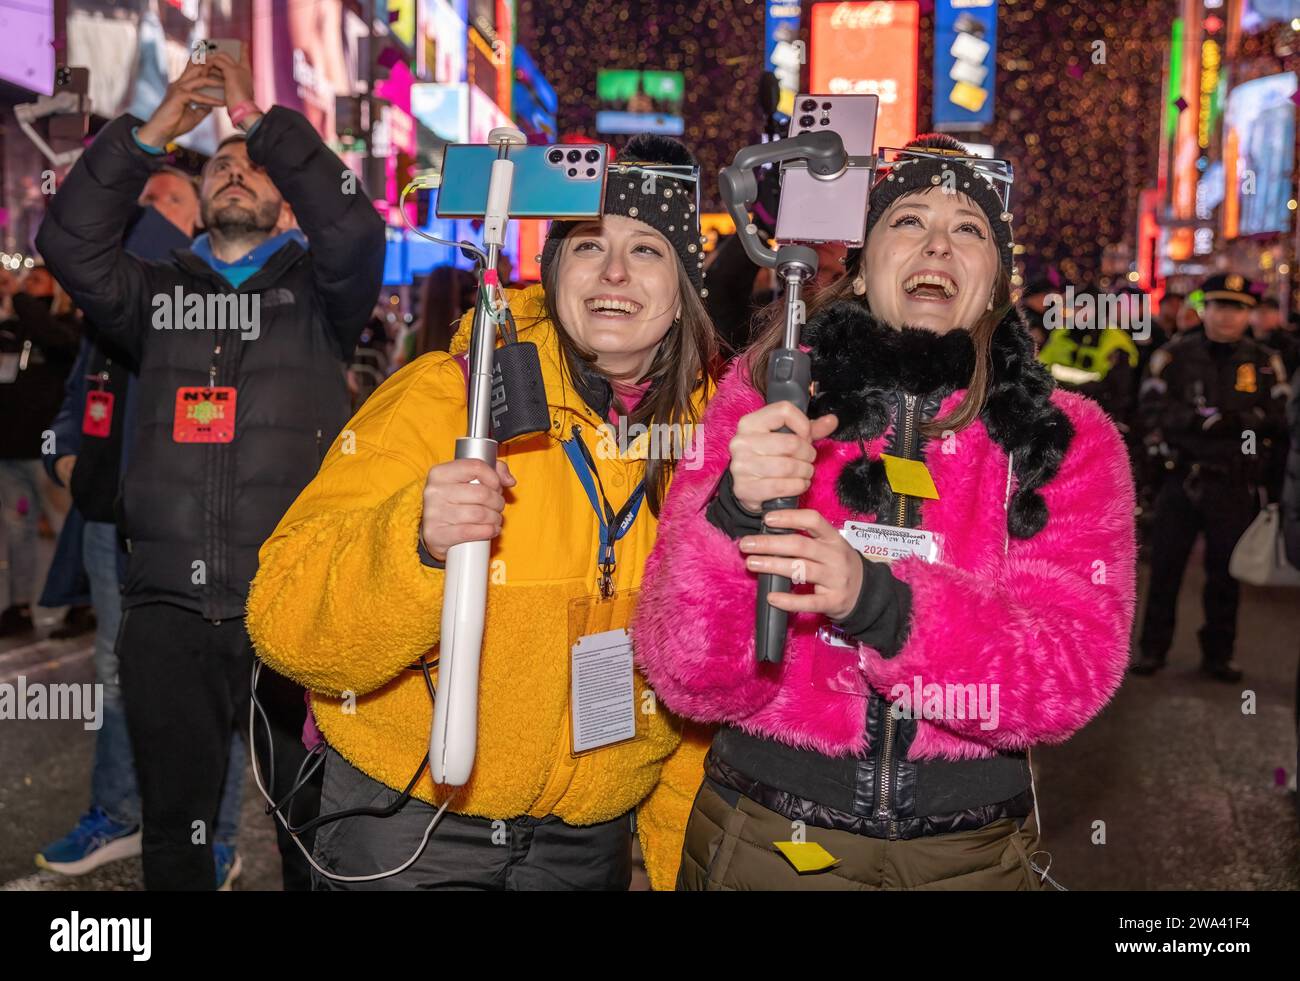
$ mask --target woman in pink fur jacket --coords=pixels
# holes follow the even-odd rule
[[[1124,673],[1135,600],[1134,492],[1124,443],[1096,403],[1053,387],[1010,300],[1011,216],[995,186],[964,159],[933,152],[965,150],[948,136],[916,140],[872,192],[866,248],[848,259],[847,275],[814,298],[805,332],[815,391],[807,417],[787,402],[764,406],[763,375],[783,324],[777,317],[726,377],[703,419],[703,464],[678,474],[663,510],[658,541],[648,562],[633,635],[639,666],[669,709],[690,719],[719,724],[687,829],[679,889],[1043,889],[1049,855],[1037,851],[1038,827],[1028,752],[1036,743],[1062,743],[1110,700]],[[783,661],[760,665],[754,654],[756,576],[770,571],[798,584],[771,597],[790,623]],[[798,494],[800,509],[769,513],[763,534],[761,502]]]

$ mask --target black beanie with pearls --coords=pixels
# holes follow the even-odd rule
[[[654,173],[636,167],[674,166],[696,168],[696,162],[689,150],[676,139],[652,134],[640,134],[632,139],[608,166],[603,213],[629,217],[651,226],[666,238],[678,255],[689,279],[700,296],[708,295],[703,286],[703,251],[697,200],[697,181],[683,180],[668,172]],[[540,258],[543,281],[558,253],[560,244],[582,221],[555,221],[551,224]]]

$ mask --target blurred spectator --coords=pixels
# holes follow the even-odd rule
[[[474,275],[468,271],[451,266],[438,266],[431,270],[421,286],[418,328],[408,336],[409,350],[405,351],[404,364],[432,351],[447,351],[463,314],[473,306],[476,284]]]
[[[137,202],[141,208],[153,208],[181,232],[187,244],[199,222],[200,214],[200,203],[194,179],[183,171],[171,166],[165,166],[150,176]]]
[[[88,808],[68,833],[42,847],[35,858],[37,866],[63,875],[82,875],[109,862],[141,854],[141,806],[120,681],[116,642],[122,616],[121,589],[127,558],[118,535],[116,509],[121,473],[129,458],[135,426],[137,383],[130,357],[97,334],[92,323],[67,383],[63,405],[51,426],[55,444],[44,460],[49,475],[72,492],[73,507],[69,510],[41,600],[43,606],[63,605],[73,589],[88,589],[93,600],[95,628],[94,661],[96,683],[103,687],[102,725],[95,735]],[[188,247],[200,210],[198,190],[190,176],[167,166],[150,177],[138,201],[140,209],[124,241],[127,251],[142,259],[164,262],[173,250]],[[229,889],[238,874],[236,848],[243,788],[244,742],[236,732],[232,738],[231,756],[213,836],[218,888]]]
[[[1038,356],[1062,386],[1075,390],[1097,401],[1126,436],[1129,431],[1138,387],[1134,379],[1139,352],[1129,332],[1120,327],[1130,322],[1126,319],[1113,323],[1101,321],[1104,311],[1113,308],[1108,298],[1116,295],[1085,291],[1077,295],[1074,309],[1064,308],[1064,295],[1058,292],[1048,295],[1048,305],[1059,307],[1057,319],[1064,325],[1052,330]],[[1090,312],[1082,303],[1095,298],[1095,310]],[[1117,298],[1126,302],[1135,294],[1123,291]],[[1124,311],[1132,306],[1126,303]]]
[[[1167,446],[1169,454],[1151,528],[1151,579],[1134,672],[1148,676],[1163,668],[1174,638],[1178,597],[1184,571],[1199,533],[1205,535],[1204,627],[1199,631],[1203,674],[1226,683],[1237,683],[1243,675],[1232,661],[1236,642],[1239,583],[1228,573],[1231,551],[1258,511],[1263,453],[1243,453],[1243,433],[1249,430],[1263,443],[1283,431],[1286,387],[1278,355],[1247,336],[1248,312],[1257,302],[1241,274],[1220,273],[1205,281],[1205,329],[1186,332],[1156,351],[1141,392],[1147,432]]]
[[[1160,301],[1155,322],[1155,326],[1163,337],[1162,343],[1172,337],[1177,331],[1177,324],[1178,316],[1184,304],[1185,295],[1172,291],[1166,291]]]
[[[389,375],[389,349],[390,339],[387,332],[385,311],[378,306],[363,329],[347,370],[348,389],[352,399],[352,412],[356,412],[366,400],[383,382]]]
[[[1281,357],[1285,366],[1288,379],[1300,366],[1300,341],[1286,329],[1286,323],[1277,300],[1271,297],[1264,297],[1251,312],[1249,321],[1252,335],[1258,341],[1276,351]]]
[[[383,224],[366,194],[350,191],[338,178],[346,169],[302,115],[278,106],[263,114],[254,103],[251,69],[219,52],[202,64],[190,61],[147,123],[121,116],[102,130],[53,198],[37,244],[100,331],[139,365],[139,423],[123,485],[124,532],[131,545],[118,654],[142,806],[144,876],[149,889],[213,890],[217,875],[211,832],[229,763],[232,731],[248,726],[253,651],[243,619],[248,587],[257,568],[259,548],[309,479],[349,416],[344,370],[382,282]],[[246,135],[224,140],[206,166],[200,194],[204,234],[164,262],[145,263],[126,252],[121,237],[165,146],[191,129],[222,103]],[[301,688],[266,670],[257,692],[274,755],[269,791],[278,801],[287,798],[305,754],[299,738],[307,715]],[[298,845],[276,822],[286,888],[310,888],[309,870]],[[294,795],[286,816],[297,824],[318,811],[318,784]],[[286,199],[304,227],[277,233]],[[186,296],[183,328],[179,309],[157,301]],[[261,730],[252,752],[266,759]],[[239,291],[238,304],[212,303]],[[195,816],[208,831],[195,841]],[[224,101],[206,93],[215,85],[224,91]],[[159,324],[159,310],[171,310],[171,321]]]
[[[1178,335],[1203,331],[1200,313],[1191,304],[1184,302],[1175,317],[1175,327]]]
[[[40,465],[45,433],[58,411],[65,381],[75,359],[81,338],[80,323],[70,299],[43,265],[29,270],[18,291],[10,275],[0,282],[0,289],[11,293],[14,316],[0,325],[0,465],[0,515],[8,565],[8,596],[0,618],[0,637],[21,634],[32,631],[31,605],[36,597],[37,542],[41,515],[57,535],[67,508],[64,497],[51,482]]]
[[[1145,377],[1152,354],[1176,335],[1178,331],[1177,323],[1179,314],[1183,306],[1184,296],[1173,291],[1164,293],[1160,301],[1157,314],[1152,323],[1149,335],[1145,340],[1135,339],[1138,349],[1138,361],[1134,386],[1140,385],[1141,379]]]
[[[1044,324],[1044,314],[1049,295],[1060,292],[1048,279],[1037,279],[1029,282],[1022,292],[1019,304],[1024,315],[1030,335],[1034,342],[1036,352],[1040,351],[1048,339],[1049,331]]]

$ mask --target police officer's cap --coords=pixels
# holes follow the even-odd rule
[[[1251,282],[1238,273],[1219,273],[1206,280],[1202,285],[1203,297],[1205,301],[1222,301],[1239,303],[1247,307],[1255,307],[1258,298],[1251,291]]]

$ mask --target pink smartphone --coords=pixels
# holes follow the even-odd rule
[[[864,243],[867,208],[874,166],[850,168],[833,181],[823,181],[812,176],[802,164],[786,164],[783,169],[775,237],[780,243],[839,243],[858,247]],[[860,157],[873,162],[876,155],[875,134],[879,103],[879,95],[821,95],[801,94],[795,99],[788,136],[794,137],[804,132],[832,130],[839,134],[850,157]]]
[[[202,46],[202,53],[205,60],[215,54],[220,53],[228,55],[234,62],[239,63],[241,55],[241,41],[232,39],[212,39],[196,42],[193,57],[198,61],[199,46]],[[211,97],[221,99],[225,98],[224,86],[210,86],[197,90]]]

